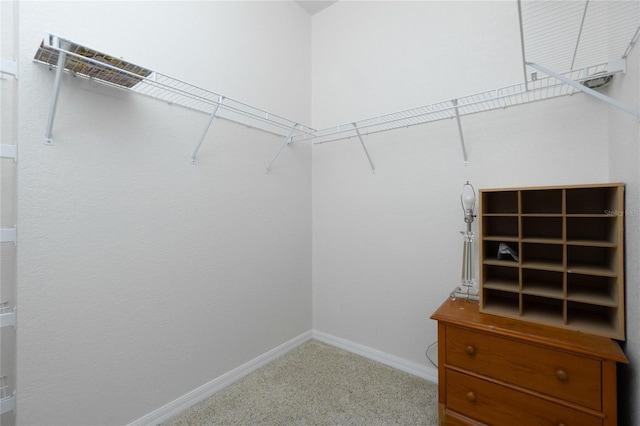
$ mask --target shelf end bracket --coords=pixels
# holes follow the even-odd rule
[[[279,148],[275,154],[271,161],[267,167],[266,172],[268,173],[270,172],[273,165],[279,156],[281,152],[285,146],[290,144],[292,140],[293,134],[295,130],[295,129],[300,125],[296,123],[290,130],[288,134]]]
[[[353,125],[360,142],[371,168],[373,174],[377,173],[373,162],[372,161],[362,137],[356,123],[354,122],[351,124]]]
[[[53,145],[53,126],[57,105],[60,87],[61,77],[65,67],[66,57],[66,42],[62,43],[57,37],[54,37],[49,43],[56,44],[56,47],[60,48],[59,53],[54,81],[52,104],[50,108],[47,127],[45,134],[45,139],[44,143],[47,145]]]
[[[0,242],[4,243],[6,242],[10,242],[14,244],[15,246],[17,243],[17,226],[13,226],[12,228],[0,229]]]
[[[573,80],[535,63],[527,62],[528,65],[573,87],[581,91],[599,99],[640,119],[640,111],[630,107],[616,100],[597,91],[587,87]]]
[[[468,160],[466,148],[461,123],[459,110],[458,105],[458,100],[453,98],[452,103],[453,103],[455,112],[458,130],[462,149],[464,165],[468,165]]]
[[[191,163],[195,165],[197,155],[199,150],[210,127],[217,113],[218,109],[222,103],[224,98],[221,94],[218,101],[215,106],[205,127],[203,130],[198,142],[191,155]]]
[[[0,144],[0,157],[5,158],[12,158],[16,163],[17,161],[17,145],[13,144]]]

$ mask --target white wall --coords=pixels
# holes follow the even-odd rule
[[[459,196],[466,179],[478,188],[608,182],[607,111],[605,105],[582,94],[558,99],[463,117],[462,123],[470,164],[464,167],[455,119],[363,137],[377,170],[373,176],[357,138],[313,146],[313,282],[314,328],[417,363],[428,365],[424,349],[436,339],[436,323],[428,319],[459,282],[461,268],[463,217]],[[494,85],[521,82],[519,55],[505,51],[503,61],[493,60],[478,64],[476,53],[502,47],[502,37],[518,40],[516,2],[455,2],[456,6],[443,2],[340,2],[318,15],[313,21],[314,124],[332,119],[344,123],[354,119],[354,111],[387,112],[387,99],[406,104],[427,104],[485,89],[489,74]],[[412,29],[421,17],[451,31],[454,42],[464,31],[466,43],[456,43],[455,52],[446,36],[438,41],[450,47],[440,63],[443,48],[432,43],[427,32],[416,31],[412,46],[425,46],[382,66],[380,59],[392,56],[394,47],[407,43],[404,25]],[[366,92],[354,86],[355,95],[344,100],[315,95],[330,93],[333,85],[358,80],[381,81],[377,91]],[[368,48],[356,49],[350,38],[362,28],[371,27],[370,17],[378,24],[383,14],[385,24],[364,33],[372,39]],[[447,8],[459,8],[464,18],[473,15],[475,20],[487,25],[482,28],[460,26],[460,16]],[[400,67],[405,57],[417,66]],[[471,58],[468,63],[454,62],[453,58]],[[329,45],[325,38],[331,32],[331,40],[342,40]],[[446,97],[445,88],[455,92]],[[476,65],[484,72],[475,74]],[[453,69],[443,64],[456,63]]]
[[[638,118],[614,108],[609,108],[609,158],[610,180],[626,182],[625,210],[626,290],[626,326],[627,337],[624,348],[630,362],[629,366],[621,369],[619,397],[621,413],[620,425],[629,425],[640,424],[640,408],[637,403],[640,399],[640,374],[637,367],[640,362],[640,330],[637,326],[640,322],[640,242],[638,238],[640,231],[640,123]],[[636,45],[627,61],[627,74],[616,76],[608,89],[607,94],[640,111],[640,52]]]
[[[522,72],[517,9],[515,1],[340,1],[313,17],[313,125],[318,128],[354,121],[463,96],[521,82]]]
[[[627,180],[627,204],[634,209],[633,182],[637,184],[638,144],[630,138],[620,145],[607,144],[623,131],[612,123],[621,119],[632,134],[638,136],[637,123],[610,113],[604,104],[580,95],[462,118],[470,164],[464,167],[455,121],[446,121],[364,137],[378,172],[374,176],[356,139],[311,147],[301,143],[285,149],[269,176],[263,171],[282,139],[224,121],[214,121],[195,166],[187,161],[206,119],[203,115],[65,76],[54,129],[55,147],[42,145],[54,74],[30,61],[45,30],[290,118],[319,128],[443,100],[522,81],[515,2],[339,2],[311,18],[291,2],[20,2],[20,44],[19,283],[18,424],[128,424],[312,327],[320,331],[428,366],[424,351],[436,338],[436,324],[428,318],[457,284],[460,273],[462,217],[458,193],[467,179],[478,188]],[[637,289],[629,289],[627,301],[629,319],[638,318],[629,300],[638,300]],[[628,349],[639,354],[637,333],[629,332]],[[627,220],[627,239],[640,226]],[[628,264],[628,283],[640,274]],[[638,248],[627,242],[627,254],[637,257]],[[629,386],[635,399],[638,389],[636,377]],[[627,91],[626,82],[615,90]]]
[[[20,2],[20,63],[19,264],[18,424],[126,424],[145,415],[311,328],[311,243],[310,146],[297,143],[285,149],[269,175],[264,170],[283,138],[216,119],[204,142],[195,166],[188,159],[206,122],[205,115],[64,75],[54,129],[55,146],[44,146],[43,138],[53,85],[53,72],[31,62],[45,30],[231,97],[306,123],[310,122],[310,17],[292,2]]]

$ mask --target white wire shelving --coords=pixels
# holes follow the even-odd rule
[[[181,106],[211,115],[192,157],[194,161],[201,143],[214,117],[229,120],[280,136],[311,134],[315,130],[280,116],[219,94],[100,52],[47,32],[34,57],[34,61],[56,70],[56,78],[54,84],[54,96],[45,139],[46,143],[53,144],[52,133],[58,94],[60,76],[63,71],[77,76],[93,80],[112,86],[150,97],[160,101]]]
[[[358,130],[361,135],[366,135],[400,128],[407,127],[479,113],[572,94],[576,93],[578,90],[553,77],[547,77],[529,81],[528,90],[524,82],[462,97],[405,110],[367,119],[318,130],[314,133],[297,136],[295,140],[312,139],[314,143],[321,144],[358,136]],[[566,77],[579,82],[587,79],[594,74],[607,72],[608,64],[599,64],[580,70],[564,73]]]
[[[283,143],[267,167],[268,172],[284,147],[293,142],[308,141],[319,144],[358,137],[374,174],[375,167],[363,140],[365,135],[449,119],[456,118],[465,165],[467,156],[460,118],[464,116],[584,92],[640,117],[640,112],[593,90],[589,83],[597,79],[609,80],[612,75],[626,70],[626,58],[640,36],[640,1],[575,0],[571,2],[552,0],[517,0],[524,75],[523,82],[483,92],[318,130],[148,69],[121,60],[47,33],[36,54],[35,61],[57,69],[54,85],[54,98],[45,139],[45,143],[52,143],[52,129],[56,106],[60,75],[62,70],[160,100],[209,114],[209,119],[191,157],[193,163],[214,117],[223,118],[284,137]]]
[[[15,396],[13,393],[9,393],[8,376],[0,376],[0,414],[4,414],[6,413],[15,411]]]
[[[640,2],[636,0],[579,0],[569,1],[547,0],[519,0],[521,32],[525,62],[535,63],[555,71],[580,69],[594,64],[607,62],[619,58],[626,58],[636,42],[640,31]]]

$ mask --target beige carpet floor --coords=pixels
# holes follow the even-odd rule
[[[310,340],[206,400],[192,407],[164,424],[168,426],[217,425],[395,425],[437,425],[437,386],[433,383],[360,356],[314,340]]]

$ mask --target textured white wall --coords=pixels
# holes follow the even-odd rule
[[[353,121],[451,99],[520,82],[522,78],[522,72],[517,9],[515,1],[340,1],[313,17],[313,126],[320,128]]]
[[[43,138],[52,91],[53,73],[31,61],[45,30],[294,119],[310,122],[310,18],[297,4],[286,2],[24,2],[20,3],[20,116],[19,211],[20,224],[19,267],[18,424],[125,424],[143,416],[311,328],[311,243],[310,146],[297,143],[285,149],[269,175],[264,169],[283,140],[279,137],[217,119],[206,137],[195,166],[188,159],[208,118],[202,114],[64,75],[54,129],[55,146],[44,146]]]
[[[436,340],[436,324],[428,318],[460,281],[463,220],[459,197],[462,186],[467,179],[478,188],[584,183],[608,181],[607,110],[604,105],[583,95],[569,97],[463,117],[462,123],[470,164],[464,167],[455,119],[363,137],[378,172],[373,176],[357,138],[313,146],[313,282],[314,328],[414,362],[429,365],[424,353],[428,344]],[[353,111],[385,111],[387,98],[405,97],[406,105],[426,104],[465,94],[476,92],[487,85],[486,76],[492,75],[491,84],[498,84],[503,75],[514,78],[502,84],[521,81],[519,55],[505,52],[503,61],[458,63],[448,74],[440,72],[452,57],[477,58],[475,51],[487,52],[506,43],[502,37],[518,40],[516,2],[457,2],[456,6],[443,2],[390,2],[379,3],[339,2],[314,18],[313,34],[314,94],[330,92],[332,85],[359,79],[385,81],[377,91],[349,96],[347,107],[337,100],[313,96],[314,123],[330,118],[342,123],[351,120]],[[380,67],[380,58],[390,57],[392,48],[408,41],[403,30],[406,18],[412,27],[417,15],[451,30],[453,41],[444,36],[440,41],[447,46],[448,55],[441,59],[444,48],[431,45],[428,33],[415,32],[414,45],[424,44],[425,49],[407,52],[409,62],[431,61],[438,77],[434,79],[425,67],[404,67],[392,62]],[[370,15],[384,8],[385,25],[378,25],[369,47],[355,52],[350,40],[355,27],[368,27]],[[456,25],[460,17],[447,9],[455,7],[487,25],[481,29]],[[419,79],[435,93],[451,89],[450,97],[443,94],[433,99],[426,90],[411,90]],[[456,31],[465,32],[465,43],[450,44],[460,36]],[[325,46],[324,35],[343,42]],[[340,68],[340,73],[328,74],[327,70]],[[472,72],[477,64],[483,73]]]
[[[626,327],[627,339],[624,348],[630,362],[629,366],[622,369],[620,395],[621,425],[631,425],[640,424],[640,408],[637,403],[640,399],[640,374],[637,367],[640,362],[640,300],[640,241],[638,237],[640,229],[640,121],[635,117],[614,108],[609,108],[609,141],[610,153],[609,158],[610,180],[626,182],[625,209],[627,213],[625,217],[626,283]],[[640,53],[637,44],[627,60],[627,74],[616,76],[608,89],[609,95],[640,111]]]

